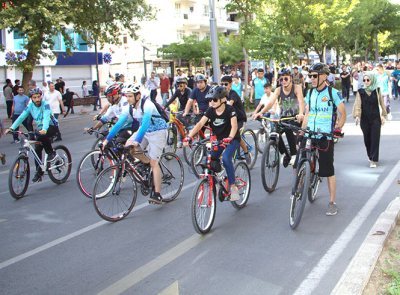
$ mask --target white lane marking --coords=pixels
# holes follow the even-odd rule
[[[345,249],[350,241],[351,241],[364,222],[381,199],[384,194],[393,182],[400,171],[400,160],[384,180],[378,188],[342,233],[325,254],[318,263],[299,286],[293,294],[296,295],[314,294],[315,289],[326,274]]]
[[[173,283],[157,295],[179,295],[179,286],[178,281],[176,281]]]
[[[185,253],[199,244],[208,238],[212,236],[212,233],[204,236],[199,236],[198,234],[194,234],[194,235],[159,256],[126,276],[120,280],[110,286],[97,294],[98,295],[115,295],[120,294],[153,273]]]
[[[0,219],[0,223],[6,221],[8,219]]]
[[[110,223],[106,221],[101,221],[96,223],[79,230],[67,235],[48,243],[37,248],[0,263],[0,270],[15,263],[34,255],[41,252],[51,248],[55,246],[71,239],[85,233],[97,228],[105,224]],[[148,201],[136,207],[134,207],[131,213],[139,210],[149,205]],[[198,182],[194,182],[183,187],[182,188],[181,192],[195,185]]]

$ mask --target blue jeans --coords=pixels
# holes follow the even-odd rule
[[[236,140],[232,140],[230,144],[226,147],[222,159],[223,166],[225,167],[226,173],[228,177],[228,181],[229,185],[231,185],[235,184],[235,174],[233,162],[233,157],[235,152],[238,148],[240,144],[240,142]],[[220,156],[224,149],[223,147],[218,147],[218,151],[212,152],[212,156],[220,157]]]
[[[169,98],[169,93],[167,92],[168,93],[163,93],[161,94],[162,100],[162,106],[165,106],[168,98]]]

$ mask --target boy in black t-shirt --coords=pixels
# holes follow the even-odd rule
[[[207,110],[202,118],[191,131],[188,136],[183,142],[184,146],[188,146],[191,141],[193,136],[198,133],[203,126],[208,122],[212,130],[212,133],[217,136],[217,140],[222,141],[226,146],[222,161],[228,177],[228,182],[230,186],[231,194],[230,201],[238,201],[240,198],[238,189],[235,183],[235,174],[233,162],[233,156],[240,144],[240,135],[237,126],[237,115],[234,107],[226,104],[226,101],[229,95],[228,90],[225,86],[221,86],[217,85],[210,89],[206,97],[210,101],[211,105]],[[213,151],[211,155],[219,158],[225,148],[219,146],[218,151]]]

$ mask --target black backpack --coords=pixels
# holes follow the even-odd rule
[[[155,106],[157,110],[160,115],[161,116],[156,115],[152,115],[152,117],[160,118],[164,119],[166,123],[168,123],[170,119],[170,117],[162,107],[161,105],[154,101],[151,101]],[[148,98],[149,97],[146,97],[142,99],[141,104],[141,110],[143,114],[144,112],[144,105]],[[153,122],[152,122],[153,124],[155,123]]]

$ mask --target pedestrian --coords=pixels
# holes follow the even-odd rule
[[[145,88],[151,89],[150,90],[150,97],[153,102],[157,101],[156,100],[157,94],[157,90],[160,86],[160,82],[158,78],[156,77],[155,76],[155,72],[153,72],[151,73],[151,77],[146,83]]]
[[[21,80],[17,79],[13,82],[15,82],[15,86],[14,84],[13,89],[12,91],[14,96],[18,95],[18,87],[19,87],[21,82],[19,81]]]
[[[342,72],[340,75],[341,85],[342,91],[342,95],[343,99],[347,99],[347,102],[349,102],[350,90],[351,83],[350,78],[350,74],[351,73],[347,72],[347,67],[345,66],[342,67]]]
[[[383,66],[382,64],[379,64],[377,68],[378,70],[378,74],[376,75],[378,86],[381,90],[385,105],[388,118],[388,120],[392,120],[392,115],[390,109],[390,100],[392,97],[391,86],[391,82],[388,76],[384,71]]]
[[[189,87],[192,91],[194,88],[194,80],[195,76],[192,74],[192,70],[190,69],[188,73],[187,79],[188,83],[187,87]]]
[[[336,68],[333,62],[329,67],[330,72],[333,74],[337,73],[336,72]]]
[[[22,113],[28,105],[30,101],[29,97],[24,94],[24,89],[22,86],[18,86],[17,95],[13,97],[12,112],[12,122],[13,124]],[[33,132],[33,128],[32,121],[29,125],[28,120],[28,116],[22,123],[24,126],[29,132]],[[12,143],[20,143],[19,139],[18,134],[13,134],[13,139],[14,139]],[[33,135],[30,135],[30,138],[33,139]],[[17,131],[19,130],[19,127],[14,130]]]
[[[109,72],[109,77],[106,81],[107,86],[108,85],[112,85],[114,82],[114,80],[111,74]]]
[[[170,81],[170,86],[171,96],[174,94],[173,89],[174,81],[174,77],[170,74],[168,74],[168,78]]]
[[[44,81],[42,85],[42,92],[44,96],[48,91],[48,89],[47,82]]]
[[[4,88],[3,87],[3,92],[5,97],[7,108],[7,114],[9,119],[10,119],[12,114],[11,115],[13,100],[13,91],[12,87],[13,87],[10,79],[6,79],[6,84]]]
[[[56,82],[55,89],[57,90],[62,94],[60,95],[64,94],[65,90],[65,83],[62,79],[62,77],[59,77],[58,82],[57,84]]]
[[[267,67],[266,72],[264,75],[264,76],[272,86],[273,82],[274,84],[274,76],[272,72],[271,72],[269,67]]]
[[[99,91],[98,82],[96,79],[94,82],[93,80],[92,86],[93,96],[95,96],[96,97],[94,105],[94,109],[92,110],[97,111],[97,108],[96,108],[99,102]],[[67,112],[68,114],[68,109]]]
[[[43,99],[49,103],[51,110],[54,115],[54,116],[57,120],[60,114],[60,104],[62,109],[62,114],[66,114],[61,94],[59,91],[55,90],[55,86],[53,82],[49,82],[49,90],[46,94]],[[57,130],[58,131],[56,140],[54,141],[60,141],[62,140],[61,133],[59,128],[59,124],[58,123]]]
[[[361,90],[364,86],[364,82],[363,81],[365,72],[367,71],[367,67],[363,67],[365,68],[361,68],[358,72],[357,77],[357,92],[360,88]]]
[[[65,108],[66,105],[67,109],[67,110],[63,117],[65,117],[68,115],[70,110],[72,111],[74,106],[73,97],[74,95],[80,98],[78,94],[74,92],[71,92],[69,88],[68,89],[67,87],[66,92],[62,97],[62,100]],[[97,82],[96,80],[95,82]],[[95,108],[94,110],[96,110]],[[96,105],[95,106],[96,108]]]
[[[0,139],[4,133],[5,129],[3,121],[0,118]],[[2,165],[5,165],[6,163],[6,154],[1,154],[0,152],[0,158]]]
[[[88,89],[86,85],[87,82],[85,81],[84,80],[81,87],[82,89],[83,97],[85,97],[89,96],[88,91]]]
[[[399,96],[400,89],[399,85],[400,77],[400,64],[397,64],[396,69],[392,72],[391,76],[393,81],[395,92],[395,100],[397,100]]]
[[[301,72],[304,78],[304,84],[305,86],[303,90],[303,96],[305,97],[307,93],[309,84],[311,82],[309,77],[308,76],[308,70],[306,66],[302,66],[302,72]]]
[[[328,83],[329,81],[329,86],[333,87],[334,86],[336,81],[335,82],[335,77],[333,73],[331,71],[327,78]]]
[[[170,80],[164,76],[166,75],[162,73],[161,75],[160,73],[160,85],[162,101],[162,106],[165,106],[167,101],[169,97]]]
[[[232,90],[236,91],[239,96],[244,104],[244,88],[241,83],[241,81],[237,73],[234,77],[233,75],[233,80],[232,87],[231,85]]]
[[[378,78],[372,73],[366,73],[363,78],[364,86],[358,91],[353,109],[353,117],[356,121],[356,124],[360,123],[364,138],[364,142],[371,168],[376,168],[376,164],[379,160],[379,150],[381,130],[381,126],[385,124],[385,117],[387,114],[385,105],[382,93],[382,89],[378,87]]]
[[[253,93],[255,93],[255,97],[254,104],[256,109],[261,99],[264,94],[264,86],[267,82],[267,81],[264,76],[264,70],[261,68],[257,70],[257,73],[258,77],[253,80],[251,85],[250,102],[251,103],[253,103]]]
[[[391,71],[395,70],[395,68],[392,64],[392,62],[393,61],[389,60],[386,67],[386,70],[393,70]]]
[[[305,83],[303,75],[300,73],[297,66],[296,65],[293,69],[293,83],[296,85],[300,85],[304,91],[305,85]]]
[[[115,76],[115,82],[118,83],[123,83],[125,82],[125,78],[124,74],[120,74],[116,73]]]
[[[258,70],[257,69],[253,69],[252,73],[251,74],[251,80],[254,81],[258,76]],[[263,73],[264,75],[264,70]]]
[[[142,86],[144,87],[146,83],[147,79],[144,75],[145,74],[142,74],[141,81]]]

